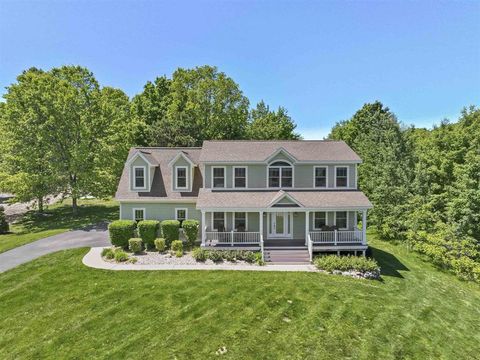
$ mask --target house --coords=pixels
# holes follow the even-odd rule
[[[366,213],[373,206],[358,188],[357,166],[362,162],[359,156],[343,141],[300,141],[204,141],[203,147],[173,148],[137,147],[130,150],[115,197],[120,202],[120,218],[137,220],[148,219],[198,219],[201,225],[199,236],[203,247],[255,249],[282,258],[279,251],[286,250],[281,254],[294,254],[302,259],[306,256],[311,258],[314,252],[341,252],[364,253],[367,248],[366,225]],[[362,229],[358,228],[358,218],[362,219]]]

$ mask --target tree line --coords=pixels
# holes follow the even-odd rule
[[[177,69],[170,78],[162,76],[146,83],[142,92],[130,99],[122,90],[109,87],[101,87],[91,71],[81,66],[62,66],[48,71],[32,68],[21,73],[14,84],[9,86],[0,107],[0,190],[14,193],[17,201],[36,201],[39,211],[43,211],[43,201],[47,195],[63,194],[72,198],[72,209],[76,212],[78,198],[87,195],[102,197],[111,196],[115,191],[130,146],[200,146],[204,140],[217,139],[299,139],[300,135],[295,132],[296,125],[282,106],[273,111],[262,101],[251,109],[250,102],[233,80],[215,67],[203,66],[192,69]]]

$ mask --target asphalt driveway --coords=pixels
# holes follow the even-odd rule
[[[28,262],[41,256],[61,250],[82,247],[97,247],[110,245],[108,235],[108,231],[103,227],[93,227],[82,230],[75,230],[49,237],[18,247],[0,254],[0,273],[6,271],[24,263]]]

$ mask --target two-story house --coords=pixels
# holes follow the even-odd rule
[[[148,219],[198,219],[201,225],[199,236],[203,247],[262,249],[308,249],[309,253],[320,251],[334,251],[363,252],[367,249],[366,228],[366,212],[372,205],[364,194],[358,190],[357,166],[362,160],[344,141],[204,141],[202,148],[162,148],[144,147],[131,149],[115,197],[120,203],[120,218],[137,220]],[[358,218],[362,219],[362,230],[358,226]]]

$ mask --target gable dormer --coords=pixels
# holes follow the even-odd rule
[[[157,165],[151,153],[145,151],[137,150],[129,159],[126,164],[129,170],[129,187],[130,191],[135,192],[150,192],[153,180],[154,172],[155,168]]]
[[[183,151],[179,151],[179,153],[169,162],[169,166],[171,171],[172,187],[172,191],[177,192],[191,192],[194,178],[194,170],[195,166],[194,162],[190,159],[187,153]]]

